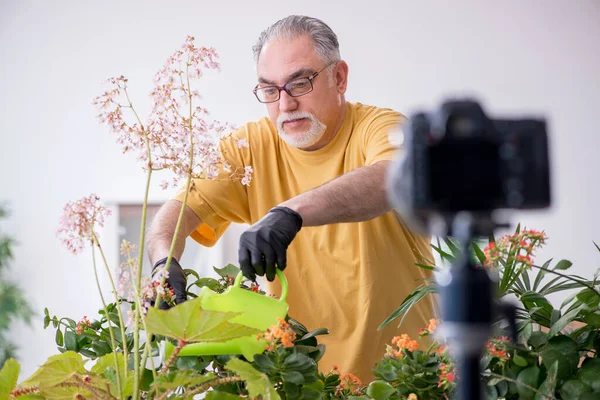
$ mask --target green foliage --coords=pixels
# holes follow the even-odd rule
[[[469,245],[470,257],[490,269],[490,273],[497,276],[498,300],[513,295],[520,303],[517,309],[516,320],[519,333],[519,343],[511,344],[504,340],[491,340],[482,360],[483,371],[482,378],[486,383],[488,398],[523,399],[566,398],[570,399],[587,398],[600,398],[600,360],[596,357],[600,349],[600,297],[598,272],[590,279],[567,274],[573,263],[567,260],[548,260],[540,266],[533,264],[533,251],[545,242],[545,233],[523,230],[518,225],[513,235],[508,235],[497,241],[491,237],[486,243],[479,239]],[[385,321],[384,325],[399,317],[404,317],[416,303],[428,295],[437,292],[435,281],[427,281],[409,295],[395,312]],[[379,369],[379,378],[394,378],[396,382],[414,379],[414,365],[411,370],[403,365],[413,359],[406,357],[405,361],[391,360]],[[461,256],[461,250],[452,239],[444,239],[444,245],[433,246],[443,261],[449,262]],[[369,390],[382,398],[397,398],[402,395],[396,385],[391,385],[397,392],[391,392],[389,387],[381,383],[390,380],[382,379]],[[561,291],[572,291],[558,309],[548,300],[548,296]],[[498,335],[508,335],[499,319],[493,326]],[[416,266],[440,271],[445,266],[429,265]],[[574,330],[570,326],[574,321],[582,326]],[[413,384],[412,390],[421,389]]]
[[[8,332],[13,321],[18,320],[22,320],[29,323],[32,312],[28,304],[23,297],[21,289],[9,279],[6,278],[6,272],[14,258],[12,249],[15,243],[14,239],[5,235],[0,231],[0,368],[3,366],[5,361],[16,356],[16,347],[8,337]],[[7,217],[7,211],[0,206],[0,220]]]

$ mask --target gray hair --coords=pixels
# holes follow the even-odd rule
[[[309,36],[313,42],[315,50],[318,56],[324,63],[328,63],[340,60],[339,43],[336,35],[329,26],[322,21],[318,19],[305,16],[292,15],[276,22],[261,33],[256,44],[252,48],[254,55],[255,62],[257,63],[262,49],[266,42],[273,39],[292,39],[301,36]]]

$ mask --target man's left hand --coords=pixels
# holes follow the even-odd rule
[[[302,217],[296,212],[287,207],[279,206],[270,210],[265,216],[240,236],[239,259],[240,267],[244,276],[252,281],[256,281],[256,275],[262,276],[266,274],[267,280],[274,281],[277,266],[281,271],[285,269],[287,261],[286,250],[302,226]]]

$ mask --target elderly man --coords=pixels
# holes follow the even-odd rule
[[[318,19],[302,16],[290,16],[275,23],[261,34],[254,48],[258,82],[254,90],[257,100],[266,105],[268,117],[244,124],[222,146],[224,156],[233,169],[251,165],[254,170],[251,186],[227,180],[198,180],[189,195],[174,257],[180,259],[186,237],[190,235],[201,244],[212,247],[231,222],[252,224],[240,237],[239,263],[246,278],[266,275],[269,289],[277,293],[276,268],[284,269],[289,283],[289,315],[311,328],[327,327],[331,334],[321,337],[328,349],[319,364],[322,371],[328,371],[335,363],[341,371],[354,374],[364,381],[370,381],[374,362],[382,357],[393,336],[403,333],[415,334],[433,315],[432,303],[424,300],[407,317],[401,329],[391,325],[379,332],[377,328],[426,275],[413,263],[433,259],[428,239],[412,233],[391,209],[385,194],[386,171],[397,150],[388,139],[390,133],[405,117],[393,110],[345,101],[348,79],[348,64],[341,59],[337,37],[327,25]],[[184,194],[184,189],[161,208],[153,223],[149,236],[149,251],[152,262],[161,265],[169,251]],[[178,294],[185,293],[185,279],[175,259],[168,280]],[[244,138],[250,146],[238,148],[236,142]]]

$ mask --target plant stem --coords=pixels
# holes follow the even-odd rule
[[[128,353],[126,336],[125,329],[125,321],[124,321],[120,305],[120,301],[113,277],[109,268],[106,257],[95,233],[93,231],[93,240],[98,244],[98,248],[100,252],[102,258],[112,287],[116,302],[116,307],[120,323],[120,328],[122,340],[122,346],[124,354],[124,377],[126,378],[128,374]],[[108,313],[105,317],[109,318]]]
[[[191,398],[195,395],[206,391],[208,388],[224,384],[238,382],[243,381],[242,377],[237,376],[228,377],[218,378],[210,381],[199,386],[186,394],[186,397]]]
[[[115,399],[109,392],[107,393],[102,390],[93,386],[88,382],[87,382],[78,375],[74,373],[72,376],[77,383],[77,386],[84,388],[88,391],[93,395],[95,399],[100,399],[104,398],[111,399]]]
[[[152,155],[148,136],[143,124],[133,105],[125,87],[124,92],[128,102],[140,126],[141,131],[143,132],[148,156],[148,169],[146,187],[143,201],[140,238],[139,246],[140,246],[138,267],[137,276],[135,282],[135,287],[141,290],[141,282],[145,241],[146,222],[147,214],[147,207],[152,171]],[[141,375],[141,368],[145,368],[145,359],[142,367],[140,366],[139,343],[139,334],[140,328],[139,321],[144,319],[140,312],[142,304],[138,301],[135,311],[134,338],[134,387],[133,400],[139,400],[139,390]],[[148,346],[145,346],[144,354],[145,353]]]
[[[93,264],[94,273],[99,294],[102,302],[106,317],[107,317],[108,329],[111,341],[111,345],[113,350],[115,365],[117,388],[120,398],[122,398],[121,382],[120,375],[120,368],[117,355],[117,349],[112,328],[112,324],[110,320],[108,311],[104,297],[102,292],[98,275],[96,262],[95,255],[95,245],[98,245],[95,238],[92,246]],[[92,229],[93,232],[93,226]]]
[[[533,387],[518,381],[519,380],[512,379],[500,374],[492,373],[494,372],[489,372],[489,376],[490,376],[504,380],[516,384],[533,391],[538,394],[543,398],[541,399],[557,400],[556,398],[552,396],[548,396],[542,392]]]
[[[173,351],[171,355],[167,361],[163,366],[159,374],[159,376],[165,373],[169,368],[175,361],[178,355],[181,350],[186,344],[187,342],[184,340],[179,340],[177,346]]]
[[[600,292],[599,292],[591,285],[589,285],[584,281],[579,280],[568,275],[557,272],[558,271],[548,269],[540,266],[534,265],[532,263],[532,267],[560,276],[566,279],[582,285],[583,286],[591,290],[597,295],[600,297]]]

